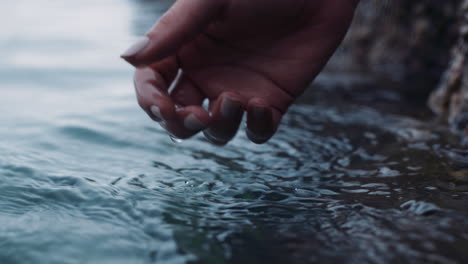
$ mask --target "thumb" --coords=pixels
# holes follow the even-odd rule
[[[136,67],[150,64],[173,54],[179,50],[183,45],[193,39],[209,25],[214,20],[222,14],[226,1],[220,0],[177,0],[173,6],[166,12],[143,38],[133,45],[120,56],[125,60]]]

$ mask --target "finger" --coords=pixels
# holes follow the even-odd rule
[[[135,71],[134,79],[134,83],[138,102],[141,108],[154,120],[160,122],[167,120],[176,120],[175,105],[167,92],[168,85],[160,73],[148,67],[145,68],[140,68]]]
[[[268,141],[275,133],[279,125],[282,115],[278,110],[267,105],[263,100],[256,98],[249,100],[247,108],[247,128],[246,133],[249,139],[253,142],[257,144],[262,144]]]
[[[221,14],[226,1],[220,0],[178,0],[161,18],[143,38],[132,46],[120,56],[131,64],[137,67],[148,64],[174,54],[181,47],[186,43],[193,39]]]
[[[196,85],[189,79],[187,77],[183,72],[178,79],[177,83],[174,86],[170,94],[173,99],[177,104],[182,106],[201,105],[206,97]]]
[[[160,61],[152,64],[151,63],[150,68],[161,75],[165,81],[167,85],[166,90],[168,90],[169,86],[175,81],[177,76],[179,72],[180,67],[176,58],[176,56],[171,56]]]
[[[177,120],[166,122],[165,126],[170,134],[177,138],[184,139],[191,137],[199,132],[203,130],[210,124],[211,118],[206,110],[199,106],[189,106],[176,109]]]
[[[226,145],[236,134],[242,120],[243,112],[244,112],[245,100],[241,96],[231,92],[225,92],[218,97],[211,106],[212,118],[211,125],[204,132],[205,137],[212,143],[218,145]]]
[[[178,107],[175,109],[178,116],[178,122],[174,122],[167,124],[166,129],[175,137],[182,139],[188,138],[205,129],[210,122],[211,119],[207,111],[201,107],[203,101],[205,97],[197,87],[187,77],[182,71],[176,80],[174,87],[170,93],[171,97]]]
[[[211,119],[208,112],[200,106],[196,106],[178,107],[177,105],[167,92],[167,85],[159,73],[148,67],[137,69],[135,75],[135,85],[138,101],[140,105],[154,121],[156,121],[173,136],[178,138],[185,139],[190,137],[204,129],[209,125]]]

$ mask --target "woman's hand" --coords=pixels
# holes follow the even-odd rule
[[[255,143],[264,143],[274,135],[282,116],[288,108],[322,69],[342,40],[350,24],[357,1],[353,0],[178,0],[142,39],[121,56],[137,68],[135,75],[135,85],[139,104],[153,120],[157,121],[173,135],[180,138],[188,138],[201,131],[213,144],[224,145],[234,137],[239,127],[244,111],[247,111],[247,137]],[[202,101],[209,99],[209,112],[202,107]],[[172,84],[174,89],[167,91]]]

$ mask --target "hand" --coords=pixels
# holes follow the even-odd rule
[[[357,1],[352,0],[177,0],[145,36],[121,56],[136,67],[135,84],[138,102],[153,120],[157,121],[173,135],[180,138],[188,138],[203,130],[206,137],[215,144],[224,145],[236,135],[245,110],[247,114],[247,137],[255,143],[264,143],[274,135],[282,117],[288,108],[322,69],[342,40],[350,24]],[[209,112],[202,107],[202,101],[209,99]]]

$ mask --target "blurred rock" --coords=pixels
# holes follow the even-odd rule
[[[396,0],[362,0],[358,8],[353,25],[341,47],[327,66],[325,73],[353,73],[368,79],[371,75],[380,90],[382,85],[387,89],[391,88],[400,92],[408,99],[415,103],[425,103],[429,96],[429,105],[432,111],[446,120],[454,129],[468,132],[468,68],[467,63],[468,41],[468,0],[434,0],[418,1]]]
[[[386,79],[407,96],[414,100],[424,101],[430,93],[437,85],[450,60],[450,50],[457,40],[458,27],[457,23],[461,0],[448,0],[444,1],[436,0],[417,1],[397,0],[362,0],[358,8],[353,25],[342,46],[330,63],[327,70],[334,71],[354,71],[364,75],[373,75],[382,80]]]
[[[429,105],[434,112],[438,114],[446,117],[451,127],[458,131],[461,131],[468,136],[468,63],[467,59],[468,51],[468,0],[465,0],[462,4],[462,8],[460,8],[459,20],[459,37],[457,42],[452,49],[452,57],[451,62],[442,79],[438,87],[431,95],[429,101]]]

